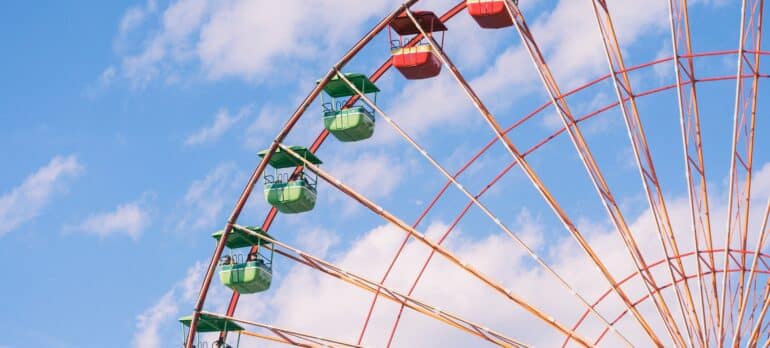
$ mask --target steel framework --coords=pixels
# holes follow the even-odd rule
[[[761,46],[764,0],[742,0],[741,29],[738,50],[693,53],[687,0],[668,0],[673,56],[631,67],[626,66],[608,5],[605,0],[591,0],[609,69],[607,74],[563,94],[516,1],[504,0],[505,7],[549,97],[547,102],[504,129],[449,57],[413,16],[410,8],[418,0],[409,0],[381,20],[336,63],[299,106],[273,141],[265,157],[254,171],[235,206],[210,262],[193,310],[193,316],[186,347],[191,348],[200,314],[216,316],[266,329],[275,336],[246,332],[250,336],[298,346],[339,346],[356,347],[361,345],[378,298],[383,298],[399,304],[400,308],[388,339],[388,347],[392,344],[403,310],[407,308],[496,345],[518,347],[527,345],[509,335],[495,331],[411,297],[432,258],[436,253],[563,335],[565,347],[570,341],[583,346],[597,346],[610,330],[628,346],[633,345],[616,325],[629,312],[654,346],[665,344],[638,306],[649,298],[672,344],[676,346],[710,346],[712,341],[721,347],[729,334],[732,338],[732,346],[755,345],[768,335],[766,316],[770,303],[770,278],[762,290],[758,289],[758,275],[770,275],[770,256],[763,253],[768,230],[769,200],[754,250],[749,250],[749,212],[759,80],[770,77],[759,70],[761,57],[769,55]],[[273,153],[279,148],[296,158],[330,185],[404,232],[405,237],[381,279],[374,281],[352,273],[277,240],[270,239],[279,255],[372,293],[373,297],[357,342],[349,343],[233,317],[240,295],[234,291],[225,315],[203,311],[210,284],[230,230],[237,225],[238,217]],[[283,141],[318,95],[326,83],[336,75],[358,92],[344,104],[349,107],[359,100],[370,105],[447,180],[412,226],[283,145]],[[454,174],[448,171],[390,117],[355,87],[341,72],[345,65],[397,16],[403,13],[409,17],[421,32],[408,43],[410,47],[424,38],[494,133],[494,137]],[[571,328],[467,263],[441,245],[472,206],[476,206],[551,276],[569,291],[586,309]],[[518,166],[563,225],[607,281],[610,289],[592,303],[530,247],[479,199],[514,167]],[[633,274],[618,281],[528,162],[527,156],[563,133],[567,133],[636,270]],[[578,124],[616,107],[623,117],[649,207],[655,222],[664,259],[650,263],[642,252]],[[674,231],[637,105],[638,98],[675,88],[677,97],[690,213],[691,237],[695,251],[682,252],[678,244],[682,236]],[[707,82],[736,80],[736,90],[725,246],[719,250],[713,238],[696,85]],[[450,186],[456,186],[469,200],[442,236],[434,242],[416,229]],[[473,195],[457,178],[494,144],[500,142],[513,160],[479,192]],[[432,250],[406,294],[384,285],[406,244],[411,238],[427,246]],[[508,134],[546,109],[553,106],[562,122],[562,127],[525,151],[518,149]],[[612,82],[618,100],[577,118],[570,109],[566,98],[606,80]],[[641,92],[634,91],[628,73],[670,62],[677,82]],[[695,77],[695,58],[731,55],[738,57],[738,73],[733,76]],[[611,294],[617,294],[626,308],[614,317],[606,317],[596,309]],[[602,333],[593,340],[578,332],[590,314],[605,324]],[[647,294],[634,300],[621,286],[639,278]],[[440,17],[445,23],[463,10],[467,3],[462,1]],[[370,76],[374,82],[392,66],[390,58]],[[324,129],[308,149],[317,151],[329,135]],[[261,227],[267,232],[278,213],[273,207]],[[669,288],[675,296],[676,316],[663,294]],[[662,282],[652,276],[655,268],[665,271],[669,278]],[[689,257],[698,269],[691,273],[684,266]],[[722,253],[722,268],[717,268],[715,256]],[[720,292],[717,275],[723,272]],[[691,282],[698,287],[693,295]]]

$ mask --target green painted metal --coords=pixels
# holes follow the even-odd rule
[[[316,189],[305,180],[302,179],[294,181],[269,183],[265,185],[264,194],[267,202],[277,208],[280,212],[287,213],[299,213],[308,211],[314,208],[316,200]]]
[[[245,329],[231,320],[217,317],[201,313],[196,332],[211,332],[234,331],[241,331]],[[179,321],[185,326],[189,327],[192,320],[192,315],[179,318]]]
[[[228,235],[226,246],[231,249],[234,249],[259,245],[265,245],[270,244],[270,242],[248,233],[234,226],[229,236]],[[253,226],[243,227],[250,231],[267,237],[273,239],[270,235],[263,231],[260,227]],[[211,235],[218,241],[224,233],[224,230],[220,230]]]
[[[334,76],[324,87],[324,91],[333,98],[345,97],[349,97],[357,94],[347,83],[338,76]],[[344,75],[351,83],[355,85],[357,89],[366,94],[379,92],[379,89],[366,75],[358,73],[349,73]]]
[[[287,168],[291,168],[303,165],[302,162],[280,148],[277,148],[276,151],[271,158],[269,164],[276,169]],[[306,148],[301,146],[290,146],[289,148],[296,153],[307,160],[309,162],[317,165],[322,163],[322,161]],[[265,157],[268,150],[264,150],[257,153],[261,157]]]
[[[248,294],[260,292],[269,289],[272,277],[272,273],[269,267],[260,260],[243,263],[222,265],[219,275],[222,283],[226,286],[236,291],[241,294]]]
[[[362,140],[371,137],[374,132],[375,119],[373,114],[361,106],[356,106],[347,109],[330,111],[324,112],[324,127],[328,130],[340,141],[347,142]]]

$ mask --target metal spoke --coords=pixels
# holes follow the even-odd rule
[[[760,232],[755,251],[754,251],[751,269],[749,273],[746,289],[746,293],[752,286],[754,282],[757,268],[759,264],[760,255],[763,250],[769,227],[768,224],[768,220],[770,217],[770,199],[768,199],[762,224],[760,228]],[[734,330],[732,347],[736,348],[740,345],[742,331],[741,330],[743,318],[744,317],[749,295],[738,297],[743,299],[739,302],[738,315],[736,322],[736,329]],[[742,275],[745,271],[743,269],[741,273]]]
[[[518,340],[511,338],[489,329],[479,324],[470,321],[450,312],[442,310],[437,307],[404,294],[396,290],[357,274],[346,270],[339,266],[284,243],[264,235],[253,232],[241,226],[236,225],[235,227],[246,233],[271,243],[282,249],[275,248],[274,251],[292,260],[346,282],[357,287],[372,293],[378,293],[385,298],[405,306],[417,312],[500,346],[509,346],[524,347],[529,346]]]
[[[558,84],[552,74],[518,6],[510,0],[506,0],[506,5],[510,15],[537,71],[564,126],[569,132],[570,137],[603,204],[626,246],[628,252],[638,270],[646,269],[646,263],[630,230],[604,178],[602,173],[575,120],[565,99],[561,94]],[[645,287],[649,295],[653,294],[657,288],[652,274],[648,272],[643,278]],[[644,318],[640,318],[640,322],[655,344],[662,345],[660,341]],[[655,301],[657,312],[665,322],[664,311],[660,308],[665,305],[661,297]],[[637,311],[633,313],[640,316]]]
[[[428,36],[409,10],[405,10],[407,14],[425,38],[444,65],[448,68],[450,72],[474,105],[491,127],[500,141],[520,166],[524,172],[564,225],[593,262],[599,271],[607,280],[628,308],[633,312],[638,313],[623,289],[618,286],[616,281],[607,268],[577,228],[572,222],[542,181],[503,131],[499,124],[454,65],[441,48],[432,37]],[[640,312],[636,319],[643,322]]]
[[[591,310],[602,322],[622,339],[629,346],[633,346],[626,337],[616,330],[614,326],[610,325],[609,321],[591,306],[589,302],[570,284],[550,266],[531,248],[516,234],[512,231],[495,215],[482,203],[461,184],[420,145],[410,136],[390,117],[378,106],[373,102],[348,79],[343,73],[339,72],[338,75],[347,85],[359,95],[360,99],[372,108],[402,137],[412,146],[429,162],[458,189],[464,194],[496,225],[519,245],[541,267],[579,300],[583,304]]]
[[[429,211],[432,210],[438,200],[443,194],[449,186],[449,181],[444,186],[423,211],[413,224],[412,227],[416,228],[422,221]],[[369,322],[374,310],[379,294],[380,293],[376,293],[369,306],[366,317],[358,338],[359,343],[362,341],[368,327]],[[381,282],[385,282],[388,278],[396,262],[409,239],[408,234],[403,240],[397,252],[382,277]],[[462,11],[466,6],[465,0],[463,0],[443,14],[440,18],[441,22],[446,22]],[[422,39],[422,35],[415,35],[406,45],[406,47],[412,47],[418,43]],[[344,107],[349,107],[353,105],[353,102],[358,100],[358,94],[350,97]],[[388,58],[383,65],[392,66],[392,59]]]
[[[747,346],[752,347],[756,345],[759,339],[762,334],[759,329],[761,329],[766,315],[770,306],[770,277],[765,286],[763,306],[759,313],[754,327],[751,332]],[[768,339],[767,343],[770,343],[770,339]]]
[[[291,344],[297,346],[301,346],[302,344],[287,337],[288,336],[297,339],[311,342],[311,346],[338,347],[361,348],[363,346],[347,343],[340,340],[323,337],[288,329],[276,327],[276,326],[266,324],[242,319],[236,317],[205,311],[201,311],[201,313],[212,317],[228,320],[253,326],[271,331],[283,338],[282,342]],[[250,335],[259,337],[259,335]]]
[[[735,237],[739,250],[747,250],[747,244],[750,207],[754,144],[754,131],[756,116],[761,42],[762,34],[761,25],[763,17],[764,0],[743,0],[741,7],[741,26],[739,39],[737,73],[732,145],[725,241],[725,249],[730,250]],[[732,280],[727,274],[723,275],[720,317],[718,329],[718,344],[722,346],[726,333],[725,312],[733,313],[733,305],[728,306],[726,299],[728,290],[738,294],[738,304],[743,303],[746,256],[742,253],[740,263],[741,270],[736,290],[732,291]],[[747,86],[742,77],[745,73],[751,75],[751,83]],[[742,318],[738,318],[738,322],[734,323],[735,331],[740,335],[739,329]],[[728,267],[729,259],[726,255],[723,266]],[[753,64],[749,60],[749,56],[753,56]],[[746,52],[753,49],[753,53]]]
[[[676,257],[680,252],[654,165],[636,103],[631,82],[626,71],[625,65],[607,4],[605,0],[591,0],[601,36],[613,83],[618,98],[621,102],[621,109],[646,195],[657,229],[663,252],[667,259],[668,273],[674,286],[678,307],[687,331],[687,343],[685,343],[676,322],[667,307],[661,306],[668,316],[667,325],[678,345],[691,347],[696,339],[702,346],[705,342],[700,327],[697,311],[690,289],[688,280],[684,277],[681,287],[677,282],[676,274],[684,275],[686,271],[680,258]],[[676,260],[676,265],[670,260]]]
[[[705,260],[699,256],[702,242],[708,250],[714,250],[712,235],[705,163],[703,154],[699,111],[689,19],[688,5],[687,0],[669,0],[669,16],[673,50],[674,66],[677,88],[677,95],[680,117],[680,125],[683,143],[685,174],[687,182],[690,211],[690,219],[695,249],[697,255],[696,262],[698,278],[699,298],[702,322],[701,334],[702,338],[701,344],[707,346],[710,333],[716,329],[715,319],[719,309],[716,273],[711,272],[710,285],[703,278],[704,261],[708,262],[705,266],[715,270],[715,261],[712,253],[708,253]],[[711,325],[706,324],[711,320]],[[712,304],[717,308],[712,308]]]
[[[338,179],[325,172],[283,144],[277,144],[281,149],[303,163],[305,167],[339,190],[364,206],[387,221],[393,224],[438,253],[451,262],[521,307],[526,311],[562,333],[570,337],[582,346],[592,346],[586,339],[523,299],[463,261],[446,249],[427,238],[422,234],[383,208],[344,184]]]

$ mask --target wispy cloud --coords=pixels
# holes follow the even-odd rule
[[[114,235],[125,234],[135,240],[139,238],[142,233],[151,222],[150,214],[147,209],[143,207],[141,202],[131,202],[119,205],[112,211],[94,214],[88,217],[78,225],[74,227],[68,227],[64,230],[73,231],[78,231],[90,234],[96,235],[102,238]]]
[[[116,47],[130,46],[130,53],[118,52],[123,58],[121,70],[123,76],[139,87],[166,73],[173,74],[173,70],[180,65],[198,64],[202,74],[214,79],[233,76],[254,80],[266,78],[275,64],[290,64],[301,69],[306,63],[316,61],[314,54],[339,48],[342,43],[355,39],[367,20],[397,6],[398,1],[390,0],[350,1],[336,1],[320,6],[309,6],[303,1],[284,1],[280,3],[240,0],[226,2],[205,0],[171,0],[167,7],[148,20],[156,11],[155,1],[150,1],[146,6],[134,7],[126,12],[121,22],[116,40]],[[145,37],[135,42],[127,42],[128,33],[144,28],[148,29]],[[340,21],[339,17],[341,13],[350,20]]]
[[[0,237],[38,216],[56,193],[65,190],[64,179],[79,175],[83,171],[83,167],[75,155],[65,156],[56,156],[45,166],[26,177],[21,184],[0,197]]]
[[[375,199],[387,197],[397,188],[408,168],[402,161],[397,160],[385,153],[365,152],[354,158],[349,155],[341,156],[345,158],[345,161],[335,161],[330,171],[341,180],[368,197]],[[372,173],[387,173],[390,175],[379,176]]]
[[[179,210],[183,212],[175,225],[177,230],[207,228],[213,226],[227,204],[231,204],[235,199],[237,185],[242,184],[245,179],[243,172],[239,171],[233,163],[222,163],[208,173],[205,178],[193,182],[189,187],[179,206]]]
[[[179,312],[179,307],[182,302],[188,302],[192,300],[202,277],[202,272],[204,269],[202,262],[198,262],[188,269],[186,277],[178,282],[157,301],[154,305],[147,309],[141,314],[137,316],[137,329],[133,338],[133,347],[140,348],[156,348],[166,346],[167,342],[163,345],[164,338],[161,332],[165,324],[171,321]]]
[[[170,320],[178,311],[178,306],[174,298],[174,290],[170,290],[153,306],[137,317],[137,332],[134,336],[133,342],[133,346],[139,348],[152,348],[161,347],[161,338],[159,332],[161,324]]]
[[[228,110],[223,108],[218,111],[214,118],[213,124],[202,128],[190,135],[185,140],[185,145],[192,146],[215,141],[234,126],[238,122],[252,113],[253,106],[251,104],[240,109],[237,114],[231,116]]]
[[[83,94],[85,97],[93,99],[100,95],[104,91],[111,85],[115,78],[117,71],[114,66],[110,66],[104,69],[97,79],[85,87]]]
[[[156,12],[157,8],[157,4],[155,0],[148,0],[144,6],[136,6],[129,8],[121,19],[119,27],[119,35],[123,36],[127,35],[145,21],[148,16]]]

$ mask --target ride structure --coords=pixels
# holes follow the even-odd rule
[[[527,333],[497,331],[431,304],[429,299],[417,299],[412,295],[433,255],[437,254],[553,330],[542,334],[563,337],[563,345],[593,346],[605,343],[629,346],[770,346],[770,296],[770,256],[765,253],[770,201],[764,211],[762,226],[751,239],[748,223],[754,139],[759,81],[770,77],[760,69],[761,57],[770,56],[770,52],[761,51],[763,0],[742,0],[739,49],[696,53],[691,50],[687,0],[668,0],[673,56],[638,65],[626,67],[606,1],[591,0],[610,73],[571,90],[563,91],[555,79],[515,0],[464,0],[440,17],[429,11],[411,11],[416,0],[406,2],[379,22],[322,78],[265,151],[224,230],[214,235],[219,240],[192,315],[184,319],[187,348],[191,347],[197,332],[221,332],[216,342],[224,343],[227,332],[298,346],[360,347],[370,329],[369,322],[378,300],[393,301],[400,306],[386,343],[392,346],[404,311],[408,309],[497,346],[511,347],[530,346],[516,337]],[[241,294],[267,291],[271,282],[252,277],[246,286],[241,268],[224,266],[248,264],[249,260],[231,257],[229,263],[222,262],[223,249],[250,248],[249,255],[271,265],[274,253],[374,294],[357,341],[352,343],[233,317]],[[341,142],[359,141],[372,137],[376,113],[448,179],[413,225],[405,222],[319,167],[320,161],[315,155],[330,133]],[[404,240],[381,280],[372,280],[274,239],[266,233],[279,212],[296,214],[314,209],[318,177],[404,232]],[[456,172],[449,172],[376,104],[377,80],[392,66],[408,80],[430,78],[440,74],[443,64],[494,132],[493,139]],[[443,50],[444,24],[464,10],[483,28],[515,28],[548,94],[548,101],[504,129]],[[474,204],[507,235],[582,306],[578,321],[570,325],[517,295],[516,291],[475,269],[441,244]],[[608,290],[598,297],[587,298],[478,199],[514,167],[519,167],[607,282]],[[619,279],[609,271],[606,258],[595,250],[527,160],[530,155],[564,133],[568,135],[636,271]],[[616,108],[621,111],[650,209],[664,260],[650,260],[643,252],[578,125]],[[724,248],[712,238],[696,86],[715,81],[737,81],[729,200],[730,211]],[[666,90],[677,90],[692,229],[674,232],[648,143],[636,101]],[[434,242],[418,231],[418,226],[452,184],[470,199],[441,238]],[[503,144],[513,160],[479,192],[470,192],[456,179],[496,142]],[[427,245],[432,250],[408,292],[384,286],[408,239]],[[341,73],[345,64],[386,27],[391,41],[391,56],[372,76]],[[322,131],[309,148],[283,145],[284,139],[317,96],[325,92],[332,100],[324,103]],[[509,132],[543,113],[551,105],[564,126],[527,149],[518,149]],[[272,207],[261,227],[242,227],[236,224],[240,211],[268,164],[276,169],[275,175],[265,175],[265,198]],[[604,82],[610,82],[619,99],[580,115],[573,114],[565,98]],[[234,290],[226,315],[206,312],[203,306],[213,273],[219,265],[221,282]],[[677,83],[644,90],[635,90],[629,74],[659,67],[672,64]],[[704,57],[737,58],[739,71],[734,76],[695,74],[695,60]],[[615,295],[624,306],[615,314],[596,310]],[[625,292],[631,282],[639,284],[642,294]],[[694,251],[682,248],[684,238],[694,241]],[[254,327],[267,333],[249,332],[240,325]],[[655,310],[643,313],[642,305]],[[394,41],[391,30],[399,36]]]
[[[302,167],[304,163],[288,155],[283,151],[277,150],[269,160],[269,164],[275,169],[274,174],[268,174],[264,175],[265,184],[264,195],[267,202],[283,213],[291,214],[307,212],[315,207],[317,192],[317,177],[308,174],[300,168],[299,172],[278,171],[284,169]],[[313,153],[306,148],[299,146],[293,146],[292,150],[297,152],[311,163],[318,164],[323,163]],[[259,151],[259,156],[265,158],[269,150]]]
[[[248,294],[260,292],[269,289],[272,279],[272,269],[274,254],[273,248],[265,238],[270,236],[259,227],[252,226],[241,228],[235,228],[231,230],[226,246],[231,250],[256,247],[256,251],[250,253],[244,258],[242,254],[231,253],[222,259],[219,273],[221,282],[226,286],[241,294]],[[225,231],[221,230],[211,235],[215,240],[219,241]],[[263,251],[268,248],[267,254]]]
[[[365,104],[361,104],[345,107],[340,98],[348,98],[356,95],[356,91],[345,83],[339,76],[334,76],[324,87],[324,92],[332,98],[330,102],[325,102],[322,94],[323,118],[324,126],[334,137],[343,142],[350,142],[368,139],[373,135],[375,128],[375,117],[374,110]],[[350,80],[358,90],[365,94],[373,94],[375,102],[379,89],[364,74],[346,74],[346,78]]]
[[[391,45],[392,65],[399,70],[405,78],[412,80],[429,78],[437,76],[441,70],[441,63],[438,59],[433,46],[424,41],[411,45],[405,45],[405,42],[409,42],[419,34],[421,34],[418,25],[428,32],[428,37],[432,38],[435,33],[440,33],[441,46],[443,46],[444,32],[448,30],[439,17],[429,11],[418,11],[414,15],[417,20],[417,24],[404,14],[397,16],[390,24],[388,32]],[[393,39],[391,31],[398,35],[398,39]]]
[[[513,20],[508,11],[504,0],[466,0],[467,10],[470,16],[478,23],[480,27],[488,29],[497,29],[512,26],[513,24]],[[514,4],[518,5],[518,0],[514,0]]]

